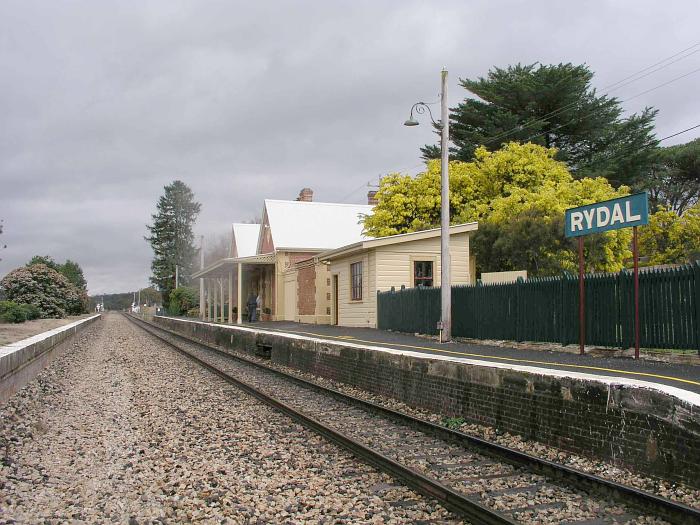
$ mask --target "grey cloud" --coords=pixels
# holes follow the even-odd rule
[[[587,62],[596,73],[599,88],[696,42],[699,5],[691,1],[660,4],[650,1],[598,2],[585,6],[562,2],[510,2],[207,2],[49,2],[5,1],[0,6],[0,217],[6,219],[0,275],[39,252],[77,260],[84,266],[92,293],[134,289],[146,283],[151,252],[142,238],[163,186],[178,177],[190,185],[203,205],[197,233],[223,232],[230,222],[259,216],[263,198],[293,198],[302,186],[314,187],[317,199],[363,201],[368,180],[395,169],[415,172],[420,163],[419,145],[436,140],[428,124],[412,130],[401,126],[413,101],[437,99],[440,67],[450,68],[450,103],[454,105],[467,94],[458,85],[458,78],[485,75],[491,66],[522,62]],[[633,113],[650,104],[660,109],[657,125],[660,137],[699,122],[700,114],[696,100],[698,75],[638,98],[625,107]],[[700,66],[700,53],[619,92],[622,99]]]

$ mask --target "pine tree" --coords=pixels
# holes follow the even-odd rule
[[[60,265],[59,272],[62,274],[77,288],[82,291],[87,291],[87,283],[82,268],[77,262],[67,259],[63,265]]]
[[[650,203],[653,209],[669,208],[681,216],[688,209],[700,202],[700,138],[687,143],[658,149],[654,158],[654,162],[647,175],[643,177],[634,188],[649,191]]]
[[[190,188],[181,181],[177,180],[164,188],[164,193],[160,198],[157,204],[157,212],[152,215],[153,224],[146,226],[151,234],[144,238],[151,244],[154,254],[151,265],[152,273],[150,280],[162,294],[164,305],[168,304],[170,293],[175,287],[176,265],[178,268],[180,285],[184,285],[189,282],[196,250],[194,246],[194,237],[192,228],[202,205],[194,200],[194,195]]]
[[[532,64],[490,69],[486,78],[460,79],[461,86],[478,97],[466,99],[450,111],[451,157],[457,160],[472,161],[476,147],[483,146],[490,151],[496,151],[505,143],[512,141],[533,143],[558,149],[557,160],[565,161],[576,178],[588,176],[604,176],[616,187],[622,184],[632,185],[638,176],[646,171],[651,163],[654,151],[653,121],[657,111],[648,107],[640,113],[623,118],[620,101],[614,97],[599,95],[591,85],[593,74],[585,65],[568,64],[553,65]],[[440,148],[429,144],[422,149],[424,158],[439,158]]]

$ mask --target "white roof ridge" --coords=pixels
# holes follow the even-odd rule
[[[265,211],[271,230],[272,241],[276,249],[291,248],[299,249],[303,248],[315,251],[323,251],[365,239],[363,233],[362,216],[371,214],[372,206],[368,205],[265,199]],[[261,228],[261,236],[265,234]]]
[[[359,207],[364,207],[373,208],[374,205],[365,204],[345,203],[324,202],[320,201],[299,201],[295,200],[273,199],[265,199],[265,202],[273,202],[288,203],[308,205],[331,205],[336,206]]]

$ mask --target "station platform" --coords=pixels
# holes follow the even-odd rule
[[[593,355],[581,355],[573,353],[456,342],[440,343],[432,338],[368,328],[356,328],[325,325],[304,324],[284,321],[246,323],[240,326],[260,330],[272,331],[378,347],[460,358],[471,361],[481,361],[534,368],[574,372],[600,376],[616,377],[658,383],[700,394],[700,365],[672,363],[642,359]]]

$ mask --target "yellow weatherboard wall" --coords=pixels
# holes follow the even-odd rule
[[[401,286],[413,287],[413,266],[415,261],[433,261],[433,286],[439,286],[441,277],[440,236],[435,234],[427,238],[412,239],[410,235],[406,235],[398,242],[388,242],[382,245],[382,239],[372,240],[345,254],[341,253],[329,256],[330,266],[330,274],[338,277],[338,297],[333,296],[331,300],[332,310],[337,305],[337,314],[338,324],[342,326],[369,327],[376,327],[377,303],[377,291],[388,291],[393,287],[398,290]],[[453,285],[474,283],[473,261],[470,255],[469,236],[470,230],[450,235],[450,246],[452,277]],[[362,262],[362,300],[351,300],[350,265],[356,262]]]

